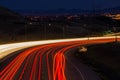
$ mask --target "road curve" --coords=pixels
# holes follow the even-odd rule
[[[88,68],[87,68],[83,65],[80,63],[76,63],[75,59],[74,59],[67,54],[71,53],[68,51],[70,50],[77,47],[82,45],[91,44],[102,43],[111,42],[115,40],[114,38],[109,38],[105,39],[103,38],[101,39],[81,40],[65,42],[63,40],[63,42],[47,44],[42,45],[29,48],[17,53],[11,55],[11,54],[8,55],[5,57],[0,61],[2,66],[0,70],[0,80],[100,80],[98,76]],[[9,58],[7,56],[10,56]],[[118,40],[120,40],[119,38]],[[17,56],[14,56],[15,55]],[[8,58],[10,59],[7,59]]]

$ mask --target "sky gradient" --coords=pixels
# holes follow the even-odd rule
[[[46,10],[53,9],[58,9],[62,8],[67,9],[79,9],[77,8],[82,9],[92,9],[93,7],[97,9],[101,9],[105,8],[114,7],[120,6],[120,0],[0,0],[0,5],[3,6],[7,7],[11,9],[18,9],[22,10],[29,9],[29,10],[42,9]]]

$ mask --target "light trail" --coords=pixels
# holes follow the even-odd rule
[[[19,50],[33,46],[41,45],[46,44],[55,43],[62,42],[75,41],[84,40],[88,40],[88,38],[76,38],[74,39],[64,39],[52,40],[40,41],[36,41],[24,42],[16,43],[6,44],[0,45],[0,60],[5,57],[11,53],[12,53]],[[116,38],[114,36],[110,37],[90,37],[89,40],[101,39],[105,39]],[[116,37],[119,38],[120,38],[120,36]]]
[[[66,74],[70,74],[65,72],[66,64],[66,57],[65,55],[66,51],[67,51],[77,46],[89,44],[103,43],[110,42],[114,41],[114,38],[110,37],[105,38],[101,37],[103,38],[89,38],[92,40],[86,40],[86,38],[80,39],[69,39],[61,40],[55,41],[57,40],[51,40],[50,42],[46,41],[41,42],[32,42],[32,45],[31,42],[24,43],[20,43],[10,44],[7,46],[9,52],[9,50],[13,50],[15,48],[16,51],[17,46],[21,48],[33,46],[37,45],[41,45],[31,48],[30,48],[18,54],[9,64],[4,67],[0,73],[0,79],[3,80],[37,80],[67,80]],[[1,53],[2,54],[7,51],[7,50],[4,45],[4,47],[0,48],[1,50],[3,49],[5,49],[3,52],[2,50]],[[82,78],[82,80],[84,80],[84,75],[81,74],[82,72],[77,69],[80,73],[81,72],[80,74]],[[10,46],[11,44],[13,47],[14,48],[9,48]],[[46,65],[46,67],[42,67],[42,65]],[[47,76],[44,75],[47,74]],[[50,43],[52,44],[47,44]],[[119,38],[118,40],[120,40]],[[42,42],[46,42],[44,43]],[[43,44],[45,44],[44,46]],[[6,55],[8,55],[7,53]],[[74,72],[73,74],[75,74]],[[16,76],[17,74],[17,78]],[[79,75],[78,77],[80,77]]]

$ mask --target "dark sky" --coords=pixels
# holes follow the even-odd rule
[[[5,6],[11,9],[22,9],[20,10],[24,9],[28,9],[32,10],[39,9],[46,9],[44,10],[53,9],[58,9],[62,8],[69,9],[77,8],[82,9],[92,9],[93,7],[97,9],[107,8],[111,7],[115,7],[120,6],[120,0],[0,0],[0,5]]]

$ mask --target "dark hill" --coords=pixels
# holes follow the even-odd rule
[[[23,20],[23,18],[20,14],[16,13],[15,12],[8,9],[0,6],[0,24],[9,24],[18,22],[22,22]]]
[[[25,23],[25,21],[23,17],[24,16],[22,16],[19,14],[7,8],[0,6],[0,33],[1,35],[0,36],[4,34],[11,34],[9,33],[14,34],[16,34],[14,32],[15,30],[20,28],[25,26],[24,25],[23,23]]]
[[[0,16],[7,16],[5,15],[10,16],[14,16],[18,17],[19,15],[16,13],[4,7],[1,7],[0,5]]]

